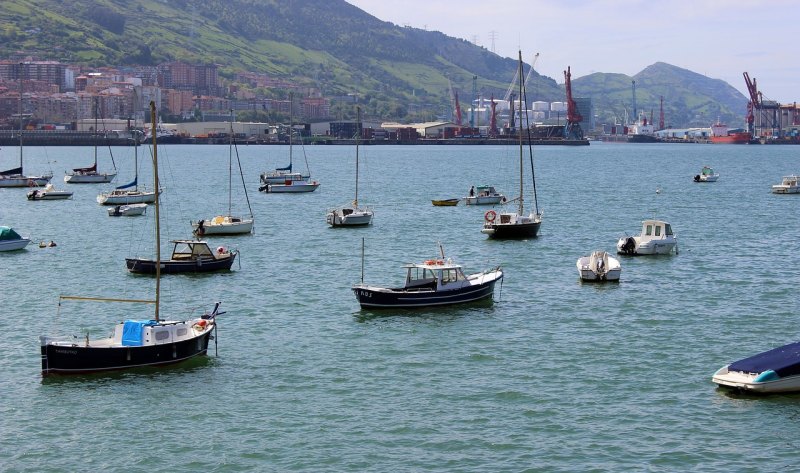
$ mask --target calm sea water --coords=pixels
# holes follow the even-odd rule
[[[312,174],[323,183],[316,193],[300,195],[258,194],[258,173],[286,163],[286,147],[237,147],[257,224],[255,235],[210,240],[211,245],[239,248],[242,262],[227,274],[164,277],[162,314],[177,319],[223,300],[218,340],[207,358],[174,368],[77,377],[40,377],[39,334],[105,335],[122,318],[148,317],[148,308],[123,304],[57,303],[59,294],[143,298],[152,297],[153,279],[125,273],[124,257],[153,254],[150,218],[109,218],[94,198],[104,185],[71,185],[75,199],[61,202],[27,202],[24,189],[0,189],[0,221],[35,240],[26,251],[0,255],[3,347],[0,367],[0,471],[684,471],[783,471],[795,468],[800,435],[800,395],[761,398],[728,394],[711,384],[710,374],[726,363],[800,338],[797,306],[800,196],[775,196],[768,191],[783,175],[800,172],[800,148],[775,146],[621,145],[594,143],[588,147],[536,147],[537,195],[545,216],[539,238],[527,241],[489,241],[480,232],[484,207],[436,208],[429,200],[464,196],[471,185],[489,183],[513,196],[517,149],[491,146],[363,147],[360,201],[375,207],[374,225],[360,229],[331,229],[324,223],[326,209],[353,199],[355,151],[349,147],[305,147]],[[384,285],[402,282],[401,264],[436,256],[437,242],[470,273],[500,264],[507,274],[492,303],[431,310],[373,312],[360,310],[349,287],[361,279],[361,238],[365,240],[365,281]],[[165,187],[165,238],[190,237],[189,220],[214,216],[227,207],[227,146],[164,146],[158,148]],[[679,256],[623,259],[619,285],[580,284],[574,261],[596,249],[612,251],[618,236],[637,233],[645,217],[669,220],[679,238]],[[91,163],[91,148],[26,148],[27,172],[54,171],[59,189],[64,170]],[[130,149],[114,148],[120,183],[133,177],[133,158]],[[691,179],[706,164],[722,174],[717,184],[695,184]],[[13,167],[16,149],[0,150],[0,167]],[[240,182],[235,180],[234,211],[246,210]],[[303,167],[303,149],[295,147],[295,166]],[[35,243],[52,240],[59,246],[40,250]],[[145,161],[140,181],[152,181]],[[101,170],[111,165],[101,149]]]

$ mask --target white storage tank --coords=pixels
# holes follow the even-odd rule
[[[562,112],[566,110],[567,109],[566,104],[565,102],[552,102],[550,105],[550,110],[554,112]]]
[[[535,111],[542,111],[542,112],[550,110],[550,104],[549,102],[541,101],[534,101],[532,104],[532,109]]]

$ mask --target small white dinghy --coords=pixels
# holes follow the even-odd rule
[[[579,258],[576,263],[577,270],[582,281],[596,281],[600,282],[607,281],[619,281],[621,270],[621,266],[619,261],[604,251],[593,251],[590,255]]]
[[[143,203],[135,203],[137,204],[118,205],[108,208],[108,216],[136,216],[144,214],[148,206],[147,204]]]

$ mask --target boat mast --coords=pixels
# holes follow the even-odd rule
[[[97,158],[99,134],[98,127],[98,97],[94,97],[94,131],[95,135],[94,146],[94,162],[95,172],[97,169]]]
[[[521,50],[519,52],[519,69],[518,73],[519,79],[519,96],[520,102],[519,106],[520,116],[520,121],[518,133],[519,137],[519,196],[518,215],[522,216],[524,211],[523,166],[523,142],[522,127],[528,125],[523,122],[523,108],[524,104],[523,85],[523,66]]]
[[[229,201],[228,216],[232,216],[232,202],[232,164],[233,142],[233,128],[234,112],[231,108],[230,115],[231,113],[229,144]]]
[[[24,171],[22,170],[23,164],[23,118],[22,114],[23,86],[23,79],[24,63],[20,62],[19,65],[19,102],[18,106],[19,110],[19,142],[20,174],[24,175]]]
[[[293,173],[292,164],[293,166],[292,149],[293,127],[293,93],[290,92],[289,96],[290,100],[290,116],[289,139],[289,156],[290,160],[289,169],[289,173]]]
[[[355,140],[356,150],[356,165],[355,188],[355,198],[353,204],[354,208],[358,208],[358,189],[359,167],[359,141],[361,130],[361,118],[360,114],[361,112],[360,107],[357,106],[357,127]]]
[[[150,109],[152,133],[153,159],[154,184],[156,193],[155,204],[156,253],[156,283],[155,306],[155,320],[159,323],[160,291],[161,262],[160,253],[160,215],[159,202],[160,198],[158,190],[159,186],[157,151],[156,126],[156,110],[154,101],[150,101]]]

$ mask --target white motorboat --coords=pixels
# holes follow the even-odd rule
[[[146,211],[148,205],[144,203],[135,203],[137,204],[118,205],[108,208],[107,211],[109,216],[136,216],[143,215]]]
[[[203,219],[191,223],[194,229],[193,232],[198,236],[210,235],[217,234],[221,235],[244,234],[251,233],[253,229],[254,219],[252,209],[250,206],[249,199],[241,170],[242,169],[238,154],[238,148],[236,151],[236,157],[242,180],[242,187],[244,191],[244,195],[250,212],[248,216],[232,216],[232,197],[233,187],[232,183],[233,169],[232,163],[235,145],[234,140],[233,124],[234,118],[232,109],[231,111],[229,142],[228,197],[228,213],[225,215],[219,215],[207,220]]]
[[[604,251],[595,251],[589,255],[579,258],[576,263],[577,270],[582,281],[619,281],[621,272],[621,266],[619,261]]]
[[[30,239],[21,236],[9,226],[0,226],[0,251],[11,251],[23,249],[30,243]]]
[[[694,176],[694,182],[716,182],[719,177],[719,174],[714,172],[712,168],[708,166],[704,166],[699,174]]]
[[[791,194],[800,193],[800,176],[795,175],[783,176],[781,184],[777,184],[772,186],[772,193],[779,194]]]
[[[276,184],[264,184],[259,187],[259,191],[270,193],[290,193],[313,192],[319,187],[320,183],[315,180],[308,180],[304,179],[300,172],[285,175],[285,179],[282,183]]]
[[[493,239],[524,239],[537,237],[542,221],[542,214],[539,210],[535,181],[535,175],[533,163],[533,148],[529,145],[529,153],[532,183],[532,190],[533,204],[531,209],[526,215],[524,207],[524,162],[523,158],[524,150],[523,135],[520,129],[519,138],[519,194],[514,200],[517,204],[516,211],[510,210],[503,211],[498,215],[493,209],[484,214],[484,224],[480,232]],[[523,66],[521,50],[519,56],[519,95],[524,104],[527,99],[523,75]],[[520,109],[520,120],[528,121],[527,112]],[[500,201],[505,202],[505,196]],[[478,192],[479,199],[482,192]]]
[[[502,193],[497,192],[493,186],[486,185],[482,185],[475,188],[470,188],[470,194],[464,198],[466,205],[492,205],[505,202],[506,198]]]
[[[800,391],[800,342],[794,342],[726,365],[715,372],[711,381],[722,387],[757,393],[775,393]]]
[[[47,183],[43,189],[37,189],[37,188],[30,190],[27,194],[27,199],[32,201],[45,200],[62,200],[69,199],[73,196],[73,192],[69,191],[55,189],[52,183]]]
[[[64,176],[64,183],[109,183],[115,178],[117,174],[115,166],[114,172],[109,172],[101,173],[97,171],[98,159],[98,145],[99,135],[97,123],[98,118],[97,107],[97,99],[95,99],[95,108],[94,112],[95,118],[95,122],[94,131],[96,136],[94,141],[94,162],[92,166],[81,168],[74,168],[72,173],[69,173]],[[113,165],[113,155],[111,155],[112,163]]]
[[[355,197],[351,205],[337,208],[329,210],[326,216],[326,220],[328,224],[334,227],[347,226],[362,226],[371,224],[373,216],[373,211],[367,207],[359,207],[358,200],[359,166],[359,136],[357,135],[355,141],[356,152],[355,193]],[[361,122],[360,107],[357,107],[357,113],[358,133],[360,133],[361,127]]]
[[[671,253],[674,248],[677,255],[677,237],[674,235],[670,224],[666,222],[658,220],[644,220],[641,234],[636,236],[625,236],[620,238],[617,243],[617,251],[619,254],[634,255],[654,255],[667,254]]]
[[[126,205],[140,203],[154,203],[156,200],[156,192],[138,188],[138,146],[134,146],[135,166],[135,177],[133,181],[127,184],[117,187],[110,192],[102,193],[97,196],[97,202],[102,205]]]

